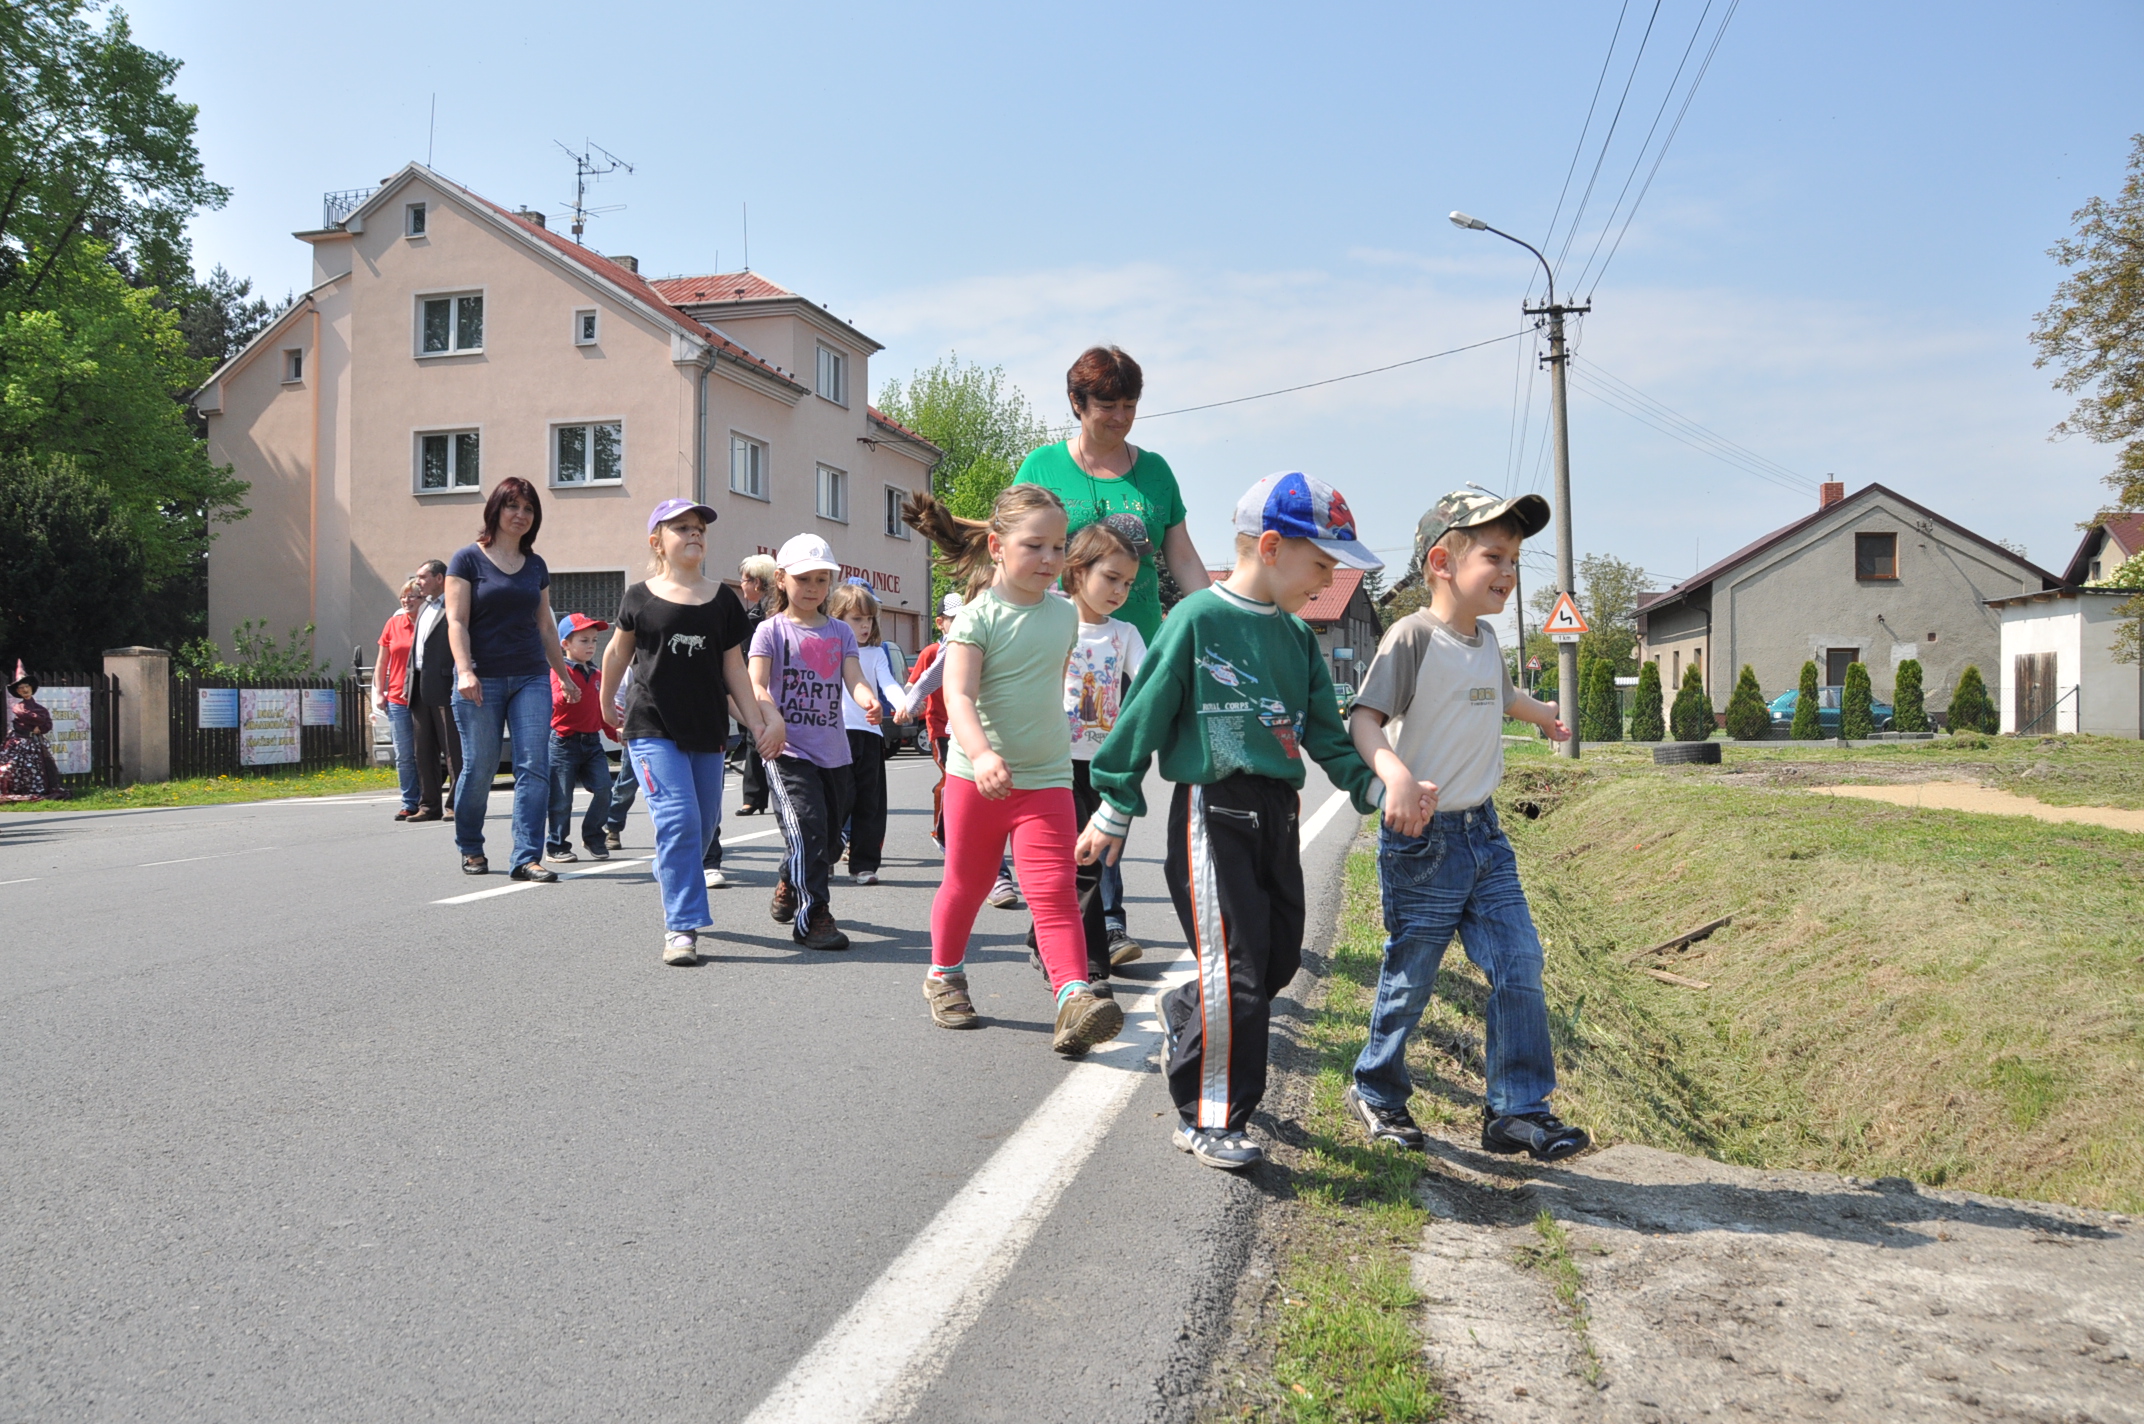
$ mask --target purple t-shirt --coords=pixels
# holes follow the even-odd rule
[[[769,658],[772,664],[769,685],[776,705],[785,718],[787,741],[782,755],[797,757],[828,768],[849,765],[852,759],[844,723],[842,670],[845,659],[860,654],[854,633],[845,621],[830,618],[818,628],[806,627],[784,612],[766,617],[753,633],[748,656]]]

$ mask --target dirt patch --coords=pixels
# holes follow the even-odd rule
[[[2144,1237],[2129,1217],[1828,1174],[1754,1170],[1627,1144],[1555,1169],[1519,1171],[1466,1145],[1435,1139],[1419,1198],[1435,1214],[1415,1258],[1415,1285],[1427,1298],[1426,1343],[1455,1419],[1665,1421],[1717,1418],[2144,1421]],[[1544,1210],[1564,1224],[1583,1287],[1589,1359],[1537,1258],[1536,1214]]]
[[[2029,798],[1975,784],[1931,780],[1901,785],[1840,785],[1810,788],[1826,794],[1882,802],[1921,809],[1951,810],[1996,815],[2029,816],[2046,822],[2091,824],[2124,831],[2144,833],[2144,811],[2100,806],[2054,806]]]

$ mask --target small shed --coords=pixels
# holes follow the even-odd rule
[[[2000,685],[1996,690],[2002,733],[2078,733],[2131,738],[2144,737],[2144,663],[2126,664],[2114,660],[2117,626],[2125,620],[2115,610],[2138,590],[2086,587],[2062,588],[1988,600],[2000,619]]]

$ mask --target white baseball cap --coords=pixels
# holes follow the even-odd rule
[[[781,570],[791,575],[820,570],[838,574],[841,566],[834,557],[831,547],[824,539],[812,534],[799,534],[786,541],[776,555],[776,563]]]
[[[960,612],[965,607],[963,598],[959,595],[949,593],[942,598],[940,612],[942,616],[952,616]]]

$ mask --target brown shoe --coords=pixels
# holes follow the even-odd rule
[[[933,1021],[940,1026],[951,1029],[971,1029],[980,1027],[980,1020],[968,992],[967,978],[963,973],[945,976],[927,975],[923,991],[928,1002]]]
[[[1121,1031],[1124,1020],[1123,1012],[1113,999],[1100,997],[1085,991],[1071,994],[1060,1007],[1056,1019],[1052,1050],[1069,1057],[1082,1056],[1094,1046],[1112,1039]]]
[[[776,923],[790,923],[794,921],[798,906],[798,898],[795,891],[785,881],[778,882],[770,904],[770,916]]]
[[[847,950],[850,946],[849,938],[840,929],[827,907],[819,906],[812,911],[803,930],[792,930],[792,938],[805,948],[826,951]]]

